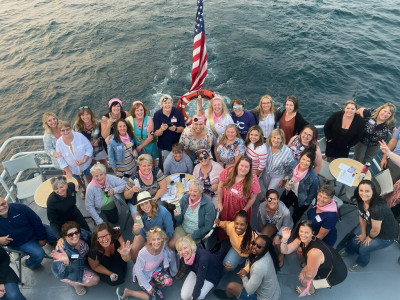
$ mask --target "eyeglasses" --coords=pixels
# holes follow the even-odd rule
[[[243,107],[243,105],[235,105],[234,104],[233,109],[239,109]]]
[[[305,135],[308,137],[312,138],[313,136],[313,134],[309,134],[305,132],[301,133]]]
[[[163,230],[161,228],[157,227],[153,228],[148,231],[152,233],[155,232],[160,232]]]
[[[208,158],[208,156],[199,156],[198,159],[200,161],[204,160]]]
[[[78,110],[87,109],[89,109],[89,107],[87,106],[82,106],[78,108]]]
[[[97,240],[100,241],[105,239],[109,237],[110,235],[110,233],[105,234],[107,235],[102,236],[98,236]]]
[[[51,184],[53,184],[56,180],[59,181],[67,181],[66,177],[64,176],[60,176],[62,175],[55,177],[54,177],[50,179]]]
[[[276,201],[280,199],[276,198],[267,197],[267,201],[269,202],[274,201]]]
[[[76,230],[76,231],[69,233],[66,235],[67,237],[71,238],[75,235],[78,235],[82,232],[80,230]]]
[[[258,244],[254,241],[252,243],[253,246],[257,246],[258,249],[262,249],[264,247]]]

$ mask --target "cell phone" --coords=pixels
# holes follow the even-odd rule
[[[168,127],[171,127],[175,125],[171,123],[168,123]]]

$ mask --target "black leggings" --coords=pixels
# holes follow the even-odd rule
[[[289,192],[285,190],[281,196],[280,200],[285,204],[288,209],[292,204],[293,206],[293,212],[292,216],[293,222],[293,228],[295,228],[297,223],[301,218],[305,211],[308,209],[309,205],[298,206],[298,199],[294,192],[290,191]]]

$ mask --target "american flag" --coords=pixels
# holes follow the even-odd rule
[[[200,89],[204,82],[205,78],[207,74],[207,56],[205,34],[205,30],[203,14],[203,0],[197,0],[197,6],[196,23],[194,31],[193,56],[192,72],[191,74],[192,80],[191,87],[189,92]]]

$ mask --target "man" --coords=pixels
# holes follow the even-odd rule
[[[380,164],[381,168],[384,169],[388,168],[391,174],[392,179],[394,184],[397,180],[399,180],[400,178],[400,168],[394,163],[389,159],[388,161],[387,155],[388,154],[384,153]],[[399,139],[400,135],[400,128],[399,128],[394,132],[393,136],[389,142],[387,146],[388,146],[389,150],[398,155],[400,155],[400,143]]]
[[[252,244],[251,254],[249,256],[249,265],[237,273],[242,280],[242,284],[235,282],[229,282],[226,287],[226,291],[218,289],[214,291],[215,296],[220,299],[237,299],[235,298],[253,300],[278,300],[281,294],[281,290],[278,281],[273,263],[270,255],[268,251],[269,245],[271,241],[268,237],[260,234]],[[250,269],[250,278],[247,277],[248,271]]]
[[[46,252],[41,248],[46,245],[47,242],[56,242],[56,238],[49,226],[43,225],[38,215],[34,211],[24,204],[16,203],[8,204],[4,198],[0,197],[0,244],[27,253],[30,257],[24,261],[24,265],[33,270],[39,268]]]

